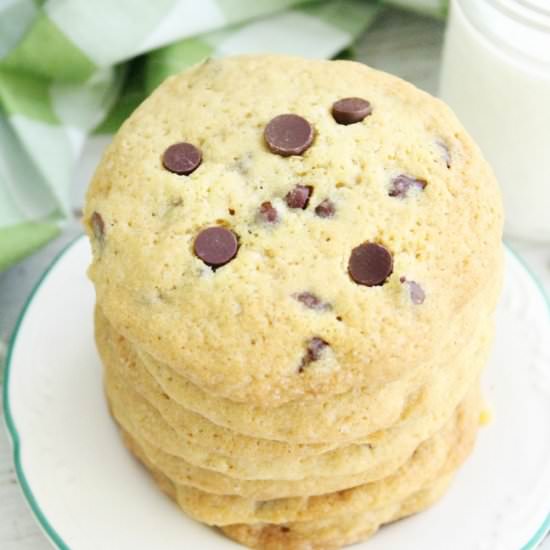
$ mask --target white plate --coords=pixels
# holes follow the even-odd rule
[[[4,390],[5,417],[13,441],[16,470],[27,501],[50,540],[60,549],[85,550],[180,550],[184,549],[221,550],[239,547],[214,531],[187,518],[159,491],[146,472],[127,453],[108,414],[102,390],[101,370],[92,335],[93,288],[84,275],[90,258],[87,242],[81,238],[60,256],[38,284],[21,317],[10,347]],[[550,309],[540,288],[513,253],[508,253],[504,295],[498,310],[496,346],[484,380],[487,400],[494,413],[494,421],[482,430],[475,451],[444,498],[429,511],[382,529],[371,541],[353,548],[375,550],[531,550],[542,540],[550,525]]]

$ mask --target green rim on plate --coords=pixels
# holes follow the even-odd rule
[[[17,477],[24,496],[34,516],[48,538],[60,550],[71,550],[48,520],[35,497],[28,481],[21,463],[21,443],[18,431],[10,409],[9,394],[9,386],[12,355],[20,328],[27,311],[34,297],[51,271],[66,253],[82,236],[78,236],[65,246],[56,256],[37,282],[26,301],[18,318],[13,332],[9,342],[4,376],[3,399],[3,410],[8,431],[12,441],[14,465]],[[530,268],[518,253],[513,250],[510,246],[506,245],[507,249],[520,263],[535,284],[543,298],[550,316],[550,300],[538,278],[533,274]],[[534,550],[544,539],[550,530],[550,511],[544,522],[527,543],[520,550]]]
[[[3,409],[6,426],[12,442],[13,456],[14,465],[17,477],[25,499],[38,523],[49,540],[60,550],[71,550],[46,517],[37,501],[25,475],[21,462],[21,443],[19,435],[11,410],[9,399],[9,387],[12,355],[22,322],[30,305],[38,291],[49,274],[65,254],[81,237],[80,235],[73,239],[60,250],[35,284],[25,303],[18,317],[13,331],[9,341],[3,380]]]

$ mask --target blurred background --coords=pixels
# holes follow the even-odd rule
[[[448,101],[493,166],[503,190],[506,212],[506,238],[550,292],[550,0],[200,0],[93,0],[0,0],[0,367],[7,342],[24,301],[51,260],[81,232],[80,217],[86,186],[105,146],[122,121],[164,78],[205,58],[250,52],[278,52],[313,57],[354,59],[399,76]],[[35,550],[50,548],[19,496],[5,435],[0,432],[0,549]]]

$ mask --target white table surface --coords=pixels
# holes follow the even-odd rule
[[[373,66],[401,76],[432,93],[436,93],[440,52],[443,36],[443,23],[396,11],[389,11],[381,16],[356,47],[356,54],[359,59]],[[11,451],[5,430],[0,427],[0,550],[46,550],[51,548],[28,509],[18,486],[11,456]],[[0,275],[0,358],[24,302],[41,274],[60,249],[81,231],[76,220],[71,222],[61,237],[25,261]],[[522,255],[542,283],[550,295],[550,244],[545,245],[507,240]],[[84,190],[99,154],[105,144],[105,140],[95,139],[88,144],[75,177],[74,205],[81,205]],[[550,538],[540,546],[541,550],[550,550]]]

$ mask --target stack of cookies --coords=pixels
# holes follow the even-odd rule
[[[275,56],[248,56],[205,62],[165,82],[127,119],[103,158],[88,192],[85,219],[94,254],[89,273],[97,292],[96,339],[104,366],[108,402],[128,448],[146,465],[160,485],[188,515],[255,549],[336,548],[370,537],[381,525],[424,509],[441,495],[474,444],[480,413],[479,375],[488,357],[502,269],[500,196],[495,180],[477,148],[445,105],[397,78],[349,61],[317,61]]]

